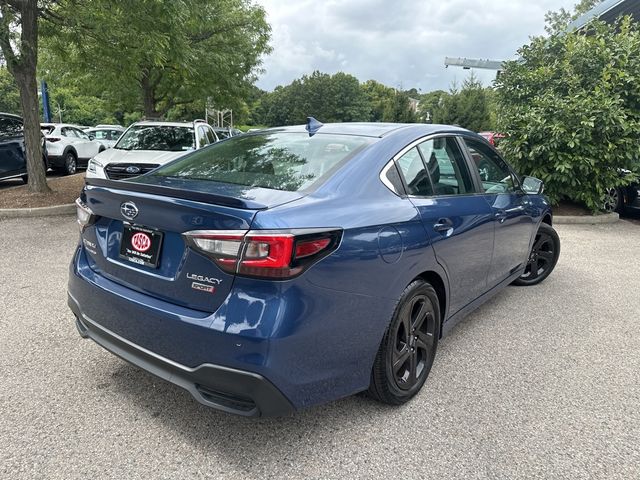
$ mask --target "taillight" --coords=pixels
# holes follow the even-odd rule
[[[53,143],[57,142],[61,140],[61,138],[57,137],[46,137],[46,140],[49,142]]]
[[[283,231],[263,231],[255,230],[246,232],[236,231],[194,231],[183,234],[188,245],[212,259],[222,270],[241,275],[261,278],[286,279],[299,275],[307,268],[336,249],[340,241],[342,230],[335,230],[300,229]]]
[[[76,206],[77,222],[80,227],[80,231],[83,232],[87,226],[88,226],[96,222],[95,221],[96,217],[92,210],[79,198],[75,201]]]

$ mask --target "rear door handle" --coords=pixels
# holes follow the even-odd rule
[[[447,218],[440,218],[434,225],[433,227],[435,231],[442,232],[447,231],[453,227],[453,223],[451,219]]]

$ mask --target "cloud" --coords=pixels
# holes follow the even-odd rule
[[[270,90],[316,70],[328,73],[343,71],[354,75],[362,81],[374,79],[391,86],[407,88],[415,87],[425,91],[448,88],[453,80],[461,81],[468,73],[457,68],[444,69],[444,56],[476,58],[513,59],[517,49],[528,41],[529,36],[543,33],[545,11],[572,7],[576,0],[543,0],[536,2],[521,0],[449,0],[445,2],[430,0],[348,0],[297,0],[294,4],[277,0],[258,0],[264,7],[273,30],[272,37],[273,52],[264,59],[264,73],[257,82],[259,87]],[[495,76],[495,72],[478,70],[477,75],[488,84]]]

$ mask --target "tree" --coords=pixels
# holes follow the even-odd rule
[[[565,31],[569,24],[570,23],[589,11],[604,0],[582,0],[577,4],[575,5],[573,13],[563,8],[556,12],[550,11],[545,15],[546,25],[545,29],[548,34],[559,34]]]
[[[389,103],[391,103],[395,94],[395,90],[374,80],[368,80],[362,84],[362,89],[366,95],[371,113],[369,120],[375,122],[380,122],[384,120],[385,109]]]
[[[19,91],[20,101],[24,125],[25,143],[27,162],[28,186],[29,191],[36,193],[46,193],[50,192],[46,179],[42,150],[36,75],[38,56],[38,21],[42,11],[39,7],[37,0],[0,0],[0,48],[8,69],[15,80]]]
[[[640,33],[629,17],[613,25],[597,21],[591,23],[588,32],[567,32],[536,38],[519,50],[520,60],[506,63],[504,71],[496,82],[498,94],[499,129],[508,136],[501,144],[501,149],[522,173],[535,176],[545,181],[547,193],[554,202],[567,199],[583,203],[594,212],[602,209],[602,199],[606,189],[629,183],[633,176],[619,176],[619,168],[633,169],[634,159],[640,158],[640,144],[637,139],[640,126]]]
[[[257,116],[261,123],[272,126],[299,124],[304,123],[308,116],[312,116],[323,122],[364,121],[370,119],[370,106],[365,92],[361,87],[357,79],[351,75],[340,72],[332,75],[315,71],[310,75],[305,75],[286,86],[279,86],[272,92],[263,96],[260,101],[260,112]]]
[[[448,96],[443,97],[439,108],[434,109],[433,122],[436,123],[459,125],[473,131],[481,131],[491,129],[491,113],[489,109],[489,103],[486,92],[483,86],[476,76],[472,72],[464,81],[460,90],[458,90],[457,85],[453,83]]]
[[[416,117],[415,113],[411,107],[410,98],[407,92],[396,90],[390,100],[386,104],[384,109],[383,120],[388,122],[405,123],[413,123],[416,121]]]
[[[249,0],[192,0],[170,1],[136,0],[60,0],[51,10],[47,24],[43,26],[43,42],[48,58],[46,77],[50,83],[83,83],[86,93],[125,103],[129,111],[140,107],[147,118],[161,118],[176,106],[211,100],[218,106],[241,96],[254,79],[263,54],[269,52],[270,28],[265,19],[264,9]]]
[[[419,121],[425,123],[433,123],[433,119],[435,112],[443,107],[445,99],[449,94],[442,90],[436,90],[422,95],[419,106],[418,115]]]

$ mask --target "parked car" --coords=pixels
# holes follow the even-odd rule
[[[21,178],[26,184],[28,180],[25,149],[25,142],[23,128],[23,120],[19,116],[6,113],[0,113],[0,180],[16,178]],[[42,140],[43,160],[46,172],[48,168],[46,142],[43,135]]]
[[[479,132],[479,136],[480,135],[484,138],[493,146],[497,148],[500,142],[504,137],[505,139],[505,135],[501,133],[489,131],[485,131],[483,132]]]
[[[626,211],[640,213],[640,183],[634,182],[626,186],[607,189],[603,204],[604,211],[609,212],[625,213]],[[620,175],[623,176],[630,175],[632,171],[620,169]],[[640,162],[638,162],[638,171],[640,171]]]
[[[308,125],[273,129],[234,137],[188,155],[137,178],[119,182],[89,178],[76,206],[81,238],[72,261],[68,287],[68,303],[76,318],[79,332],[124,359],[188,390],[202,404],[245,416],[276,415],[365,391],[380,401],[396,405],[408,401],[423,387],[435,358],[438,341],[463,317],[509,284],[536,285],[554,270],[561,246],[552,224],[552,212],[540,179],[518,177],[493,148],[478,135],[461,128],[435,125],[361,124],[322,124],[311,119]],[[485,156],[499,174],[482,180],[471,157],[471,149]]]
[[[92,159],[87,170],[87,178],[105,178],[117,180],[130,178],[143,174],[180,157],[192,151],[216,142],[218,138],[211,126],[203,121],[185,122],[155,122],[145,121],[133,124],[124,132],[114,147],[104,152]]]
[[[116,126],[97,126],[99,127],[89,128],[83,131],[88,134],[91,140],[95,140],[101,144],[106,148],[112,148],[116,143],[119,138],[125,130],[125,128]]]
[[[47,141],[49,163],[52,168],[67,175],[75,174],[79,168],[85,168],[89,160],[102,151],[107,148],[100,143],[91,139],[89,135],[76,126],[70,124],[56,123],[41,123],[41,129]]]

